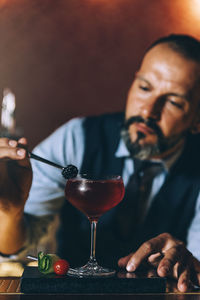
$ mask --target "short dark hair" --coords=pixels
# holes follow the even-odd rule
[[[147,50],[146,52],[147,52],[155,46],[157,45],[167,43],[170,48],[184,56],[184,57],[195,61],[199,63],[200,63],[200,41],[193,37],[189,35],[179,34],[170,34],[170,35],[163,37],[160,38],[153,42]]]

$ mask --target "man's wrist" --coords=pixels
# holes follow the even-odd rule
[[[15,221],[13,222],[21,221],[19,220],[23,219],[24,213],[24,207],[22,208],[9,209],[4,211],[0,210],[0,220]]]
[[[24,244],[26,240],[26,230],[25,221],[23,217],[23,214],[16,214],[14,219],[14,215],[5,214],[1,214],[0,217],[0,251],[3,255],[1,256],[8,256],[13,255],[21,251],[24,246]]]

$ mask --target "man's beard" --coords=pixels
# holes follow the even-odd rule
[[[186,134],[186,132],[180,135],[169,138],[167,138],[163,135],[162,131],[158,125],[156,124],[154,120],[149,118],[146,120],[140,116],[133,116],[123,122],[124,123],[121,130],[121,136],[123,139],[130,153],[131,157],[137,158],[143,160],[160,155],[168,150],[177,144]],[[137,137],[135,141],[133,142],[131,141],[131,137],[129,131],[129,127],[135,123],[142,123],[153,130],[154,132],[155,133],[151,133],[156,136],[156,141],[154,144],[146,143],[142,145],[140,144],[140,140],[144,139],[146,136],[143,132],[137,131]]]

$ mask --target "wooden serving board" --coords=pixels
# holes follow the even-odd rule
[[[120,294],[143,293],[162,293],[166,291],[166,279],[159,277],[152,277],[148,278],[139,276],[135,278],[126,278],[126,273],[116,274],[115,276],[106,278],[105,277],[99,278],[77,278],[66,275],[64,276],[57,276],[56,274],[52,274],[44,275],[39,272],[37,267],[26,267],[22,276],[20,284],[20,291],[23,293],[52,293],[59,294],[63,293],[70,294]]]

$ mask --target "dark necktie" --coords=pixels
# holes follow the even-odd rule
[[[156,176],[163,171],[164,166],[160,163],[148,161],[144,161],[134,160],[134,174],[130,178],[126,188],[125,198],[122,202],[119,212],[118,217],[118,230],[121,237],[126,240],[133,234],[144,220],[147,208],[147,202],[149,198],[152,186],[152,183],[155,177]]]

